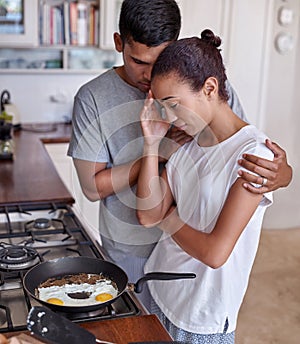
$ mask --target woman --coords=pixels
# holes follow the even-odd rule
[[[263,145],[267,137],[253,126],[245,122],[235,115],[227,103],[228,96],[225,87],[226,75],[219,48],[222,41],[209,30],[204,30],[200,39],[196,37],[180,40],[171,44],[160,55],[153,68],[151,82],[151,90],[141,113],[141,124],[144,136],[144,154],[138,181],[138,209],[137,214],[140,222],[148,228],[157,224],[165,233],[153,251],[145,267],[145,272],[154,271],[195,272],[198,277],[194,280],[164,282],[150,281],[149,286],[154,301],[152,309],[162,320],[174,339],[195,343],[234,343],[234,337],[238,312],[246,290],[250,273],[257,250],[262,222],[266,207],[272,203],[272,194],[254,194],[243,188],[237,161],[246,153],[254,154],[272,160],[274,155]],[[171,157],[159,179],[158,156],[158,149],[162,139],[171,123],[195,138],[177,150]],[[155,109],[153,97],[162,109],[163,118]]]

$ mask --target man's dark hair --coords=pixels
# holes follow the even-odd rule
[[[181,26],[181,17],[179,8],[175,0],[124,0],[121,7],[119,23],[119,30],[123,43],[128,42],[132,39],[136,42],[143,44],[149,47],[155,47],[160,45],[165,42],[177,40]]]

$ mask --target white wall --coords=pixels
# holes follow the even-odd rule
[[[265,218],[264,227],[273,228],[300,227],[300,161],[298,137],[298,131],[300,128],[300,118],[299,114],[300,102],[300,96],[298,83],[300,75],[300,34],[300,4],[299,0],[274,0],[270,2],[270,16],[277,19],[278,17],[278,11],[283,5],[295,10],[292,24],[285,26],[280,25],[277,20],[271,22],[269,26],[268,37],[269,44],[267,48],[269,52],[264,71],[265,75],[265,82],[263,86],[262,93],[261,119],[260,123],[262,127],[270,137],[284,147],[288,155],[288,159],[294,170],[293,180],[291,184],[288,188],[279,190],[274,193],[274,204],[268,210]],[[278,35],[283,33],[290,35],[293,39],[293,49],[283,54],[279,53],[274,44]]]
[[[16,105],[19,111],[22,123],[35,122],[39,122],[64,121],[66,117],[70,118],[72,109],[73,98],[79,87],[84,83],[96,76],[92,74],[17,74],[4,74],[0,75],[0,92],[6,89],[10,92],[11,102]]]
[[[265,50],[265,41],[266,19],[268,17],[266,5],[267,1],[263,0],[242,1],[234,0],[232,5],[230,35],[230,39],[227,43],[229,44],[229,51],[227,59],[225,62],[227,69],[227,74],[230,81],[237,92],[240,98],[249,120],[253,124],[257,125],[259,122],[259,110],[261,103],[261,88],[263,75],[262,71],[262,67]]]

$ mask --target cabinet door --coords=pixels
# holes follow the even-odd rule
[[[208,28],[212,30],[215,34],[220,35],[223,41],[227,41],[228,31],[230,24],[230,13],[232,5],[232,1],[208,0],[176,0],[180,8],[182,17],[182,28],[180,34],[180,38],[194,36],[200,37],[200,35],[203,30]]]
[[[92,239],[99,241],[99,202],[90,202],[83,194],[77,175],[76,171],[73,164],[72,158],[67,155],[68,144],[66,143],[60,144],[56,143],[54,144],[45,144],[45,147],[48,153],[56,168],[59,175],[70,192],[75,199],[74,210],[77,215]]]
[[[17,0],[10,0],[12,1],[0,2],[0,46],[14,46],[12,47],[23,46],[30,47],[38,45],[38,1],[36,0],[27,1]]]
[[[64,143],[58,143],[52,144],[46,144],[44,145],[57,171],[60,177],[69,191],[75,199],[75,194],[72,183],[72,161],[71,157],[67,156],[67,154],[68,144]]]

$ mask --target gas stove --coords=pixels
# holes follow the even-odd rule
[[[26,322],[28,313],[31,307],[40,305],[28,295],[23,287],[22,279],[27,271],[32,267],[42,262],[53,259],[70,256],[84,256],[104,259],[101,247],[97,241],[91,239],[84,227],[75,214],[72,207],[66,204],[54,203],[44,203],[40,204],[28,204],[4,206],[0,206],[0,333],[26,330]],[[89,313],[61,314],[76,322],[82,322],[137,315],[141,312],[141,308],[134,296],[124,292],[115,302],[97,312]]]

